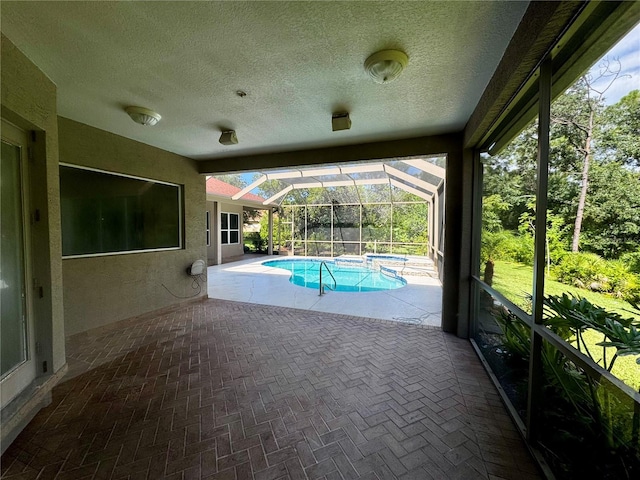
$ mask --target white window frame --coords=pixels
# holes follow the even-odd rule
[[[240,235],[240,216],[238,213],[230,212],[221,212],[220,226],[221,236],[221,245],[239,245],[241,240]],[[237,228],[231,228],[231,216],[234,215],[237,217]],[[230,240],[232,232],[236,232],[238,240],[237,242],[231,242]],[[227,217],[227,228],[222,228],[223,222],[222,218],[226,215]],[[222,235],[226,232],[227,234],[227,241],[225,242]]]

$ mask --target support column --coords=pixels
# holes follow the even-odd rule
[[[359,208],[359,255],[362,256],[362,212],[363,208],[362,203],[360,203]]]
[[[221,228],[220,209],[220,203],[215,201],[217,202],[213,202],[213,225],[214,233],[213,238],[215,239],[213,265],[220,265],[222,262]]]
[[[271,206],[268,211],[268,255],[273,255],[273,209]]]
[[[330,247],[331,245],[330,253],[332,259],[334,256],[334,206],[332,202],[330,209],[331,220],[330,227],[330,242],[331,240]]]
[[[546,262],[545,254],[548,195],[548,169],[550,145],[549,141],[551,121],[552,75],[552,62],[548,57],[540,67],[539,88],[538,145],[535,237],[532,312],[534,323],[539,326],[543,324],[543,313],[544,281]],[[529,385],[527,403],[527,426],[526,436],[528,442],[535,444],[538,437],[538,414],[542,402],[543,370],[542,352],[543,342],[542,337],[536,332],[536,328],[531,328],[531,345],[529,367]]]
[[[434,237],[433,220],[434,198],[437,193],[432,197],[431,201],[427,205],[428,210],[427,213],[428,243],[428,254],[435,262],[434,247]]]
[[[444,250],[445,256],[443,268],[443,284],[442,329],[446,332],[453,333],[463,338],[468,337],[469,325],[469,305],[472,240],[473,172],[473,151],[462,149],[462,138],[460,138],[459,149],[448,151],[444,197],[444,205],[445,209],[444,220],[444,245],[438,246]]]
[[[440,239],[441,235],[440,228],[441,230],[440,211],[440,194],[438,190],[434,196],[434,201],[433,203],[434,207],[434,211],[432,216],[433,222],[433,230],[434,236],[433,240],[434,256],[437,258],[440,247]]]
[[[393,251],[393,235],[394,215],[394,209],[393,207],[394,205],[392,201],[390,204],[390,209],[391,213],[390,218],[391,219],[390,224],[390,239],[389,250],[392,255]]]

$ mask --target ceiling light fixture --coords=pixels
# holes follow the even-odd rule
[[[130,116],[133,121],[139,124],[147,126],[152,126],[157,124],[161,119],[161,115],[153,111],[143,107],[129,106],[125,108],[126,113]]]
[[[238,141],[236,133],[234,130],[230,130],[226,131],[222,131],[221,135],[219,139],[219,143],[229,146],[229,145],[233,145],[238,144]]]
[[[368,57],[364,63],[364,67],[366,71],[376,83],[385,84],[395,80],[402,72],[408,62],[408,57],[404,52],[397,50],[383,50],[375,53]]]

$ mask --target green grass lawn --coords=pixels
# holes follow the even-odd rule
[[[526,296],[532,292],[532,285],[533,271],[532,267],[517,263],[501,261],[496,261],[494,275],[493,287],[514,303],[531,314],[531,306]],[[585,298],[593,304],[618,313],[626,318],[634,317],[640,321],[640,313],[633,310],[628,302],[599,293],[567,285],[556,281],[551,275],[545,279],[545,295],[559,295],[566,293]],[[636,362],[637,357],[627,356],[618,358],[613,368],[612,373],[636,390],[640,389],[640,366]],[[585,333],[584,337],[595,360],[600,360],[602,355],[602,347],[594,345],[603,340],[601,334],[592,331]],[[609,360],[614,353],[615,349],[608,348],[606,354]]]

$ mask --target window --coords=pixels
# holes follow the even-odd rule
[[[89,256],[155,250],[178,249],[182,247],[182,193],[179,185],[68,165],[60,165],[61,221],[62,225],[62,252],[64,257]]]
[[[492,377],[518,426],[541,462],[559,478],[625,478],[640,470],[638,432],[640,405],[637,395],[640,379],[637,373],[638,350],[632,344],[640,314],[635,306],[640,275],[637,265],[640,221],[639,156],[627,148],[638,141],[631,117],[637,118],[639,91],[616,80],[623,75],[633,76],[638,64],[629,54],[640,30],[636,30],[603,57],[607,40],[602,39],[601,11],[591,19],[575,22],[579,32],[561,40],[533,78],[536,83],[509,107],[504,126],[496,128],[491,139],[481,145],[476,171],[474,298],[475,307],[472,342],[492,373]],[[634,23],[618,23],[617,34]],[[615,37],[609,24],[606,28],[609,41]],[[589,70],[586,61],[597,61]],[[578,44],[589,51],[574,50]],[[620,19],[629,11],[619,10]],[[534,116],[539,111],[537,126]]]
[[[210,221],[210,212],[206,210],[206,245],[209,246],[211,245],[210,238],[211,240]]]
[[[221,215],[221,242],[223,245],[228,244],[239,244],[239,215],[234,213],[227,213],[223,212]]]

